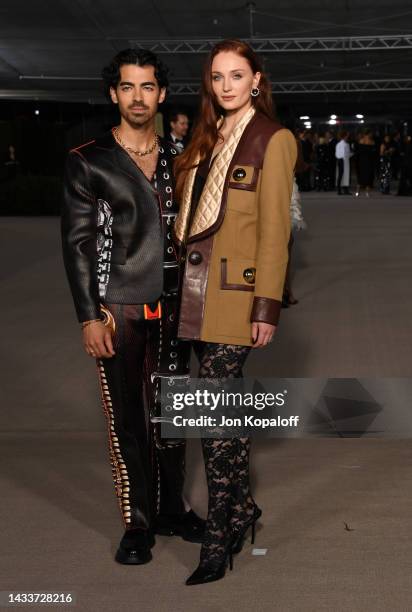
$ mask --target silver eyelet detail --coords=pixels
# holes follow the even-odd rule
[[[178,152],[173,148],[171,148],[171,152],[172,154],[176,154]]]
[[[167,164],[166,160],[161,160],[161,164],[162,166],[166,166]]]
[[[169,200],[167,201],[166,202],[166,207],[170,208],[172,206],[172,202]]]
[[[169,366],[169,370],[173,371],[176,370],[176,366],[177,368],[176,364],[172,364]]]
[[[170,253],[168,254],[173,253],[173,247],[168,247],[167,250],[167,252]]]
[[[171,352],[170,355],[171,358],[176,358],[177,356],[177,352]]]
[[[163,176],[163,178],[167,180],[168,178],[169,180],[169,175],[168,173],[164,173]]]
[[[165,191],[167,192],[165,193],[170,193],[172,192],[172,188],[169,186],[167,186]]]

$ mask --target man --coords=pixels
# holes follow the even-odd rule
[[[392,180],[398,180],[398,176],[400,171],[401,153],[402,144],[401,133],[398,131],[393,137],[391,145],[392,145],[393,153],[392,152],[391,162]]]
[[[188,117],[185,113],[174,111],[170,117],[170,139],[180,154],[184,150],[186,143],[186,138],[189,127],[189,121]]]
[[[109,133],[71,151],[66,166],[62,220],[63,256],[78,318],[83,330],[83,341],[86,352],[97,361],[104,408],[108,426],[110,455],[116,490],[126,530],[116,554],[119,563],[140,564],[150,561],[155,532],[167,535],[180,535],[188,541],[201,541],[204,523],[182,500],[185,446],[182,440],[162,440],[157,429],[150,420],[146,428],[144,395],[152,418],[158,409],[159,381],[164,376],[188,375],[188,351],[185,343],[176,341],[178,262],[170,233],[178,209],[173,198],[172,166],[175,149],[155,133],[155,115],[166,94],[168,70],[150,51],[128,49],[119,53],[102,72],[106,92],[119,109],[121,120]]]
[[[340,139],[337,145],[336,144],[335,156],[337,160],[337,191],[338,195],[352,195],[349,190],[350,180],[350,159],[353,154],[349,144],[347,141],[349,135],[347,131],[342,131],[340,135]]]

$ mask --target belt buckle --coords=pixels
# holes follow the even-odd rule
[[[160,319],[162,315],[161,301],[156,302],[158,303],[144,304],[144,316],[145,320],[151,320]]]

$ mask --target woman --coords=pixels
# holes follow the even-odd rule
[[[330,190],[329,179],[329,167],[330,163],[329,158],[329,153],[330,149],[325,139],[322,135],[318,140],[318,142],[315,147],[315,185],[317,192]]]
[[[391,138],[389,135],[385,135],[384,140],[380,146],[380,189],[381,193],[386,195],[390,194],[391,166],[391,159],[394,152],[391,142]]]
[[[358,187],[355,195],[358,197],[364,188],[367,197],[370,197],[370,190],[373,189],[374,178],[376,162],[376,147],[370,130],[367,130],[357,143],[356,154],[356,164],[358,183]]]
[[[186,265],[183,279],[179,331],[179,337],[193,340],[200,365],[199,377],[224,380],[242,376],[242,368],[252,347],[264,347],[271,341],[278,322],[287,262],[290,231],[290,206],[294,165],[296,161],[296,143],[293,134],[272,120],[271,88],[257,57],[250,47],[241,41],[229,40],[216,44],[206,63],[203,75],[200,116],[189,145],[176,161],[177,193],[181,206],[174,228],[176,241],[186,247]],[[223,578],[231,552],[240,552],[247,529],[254,526],[261,513],[251,495],[249,487],[249,438],[236,439],[202,439],[209,498],[205,540],[202,546],[199,566],[186,583],[197,584]]]

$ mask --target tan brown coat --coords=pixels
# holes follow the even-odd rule
[[[277,325],[279,317],[288,256],[288,243],[290,235],[290,205],[297,150],[295,138],[289,130],[257,113],[246,126],[228,167],[222,195],[216,214],[212,215],[207,211],[204,217],[213,219],[194,235],[188,226],[188,206],[184,202],[175,225],[176,241],[186,243],[187,251],[183,282],[179,329],[179,337],[228,344],[251,345],[251,321],[262,321]],[[186,199],[192,195],[190,188],[186,193]]]

